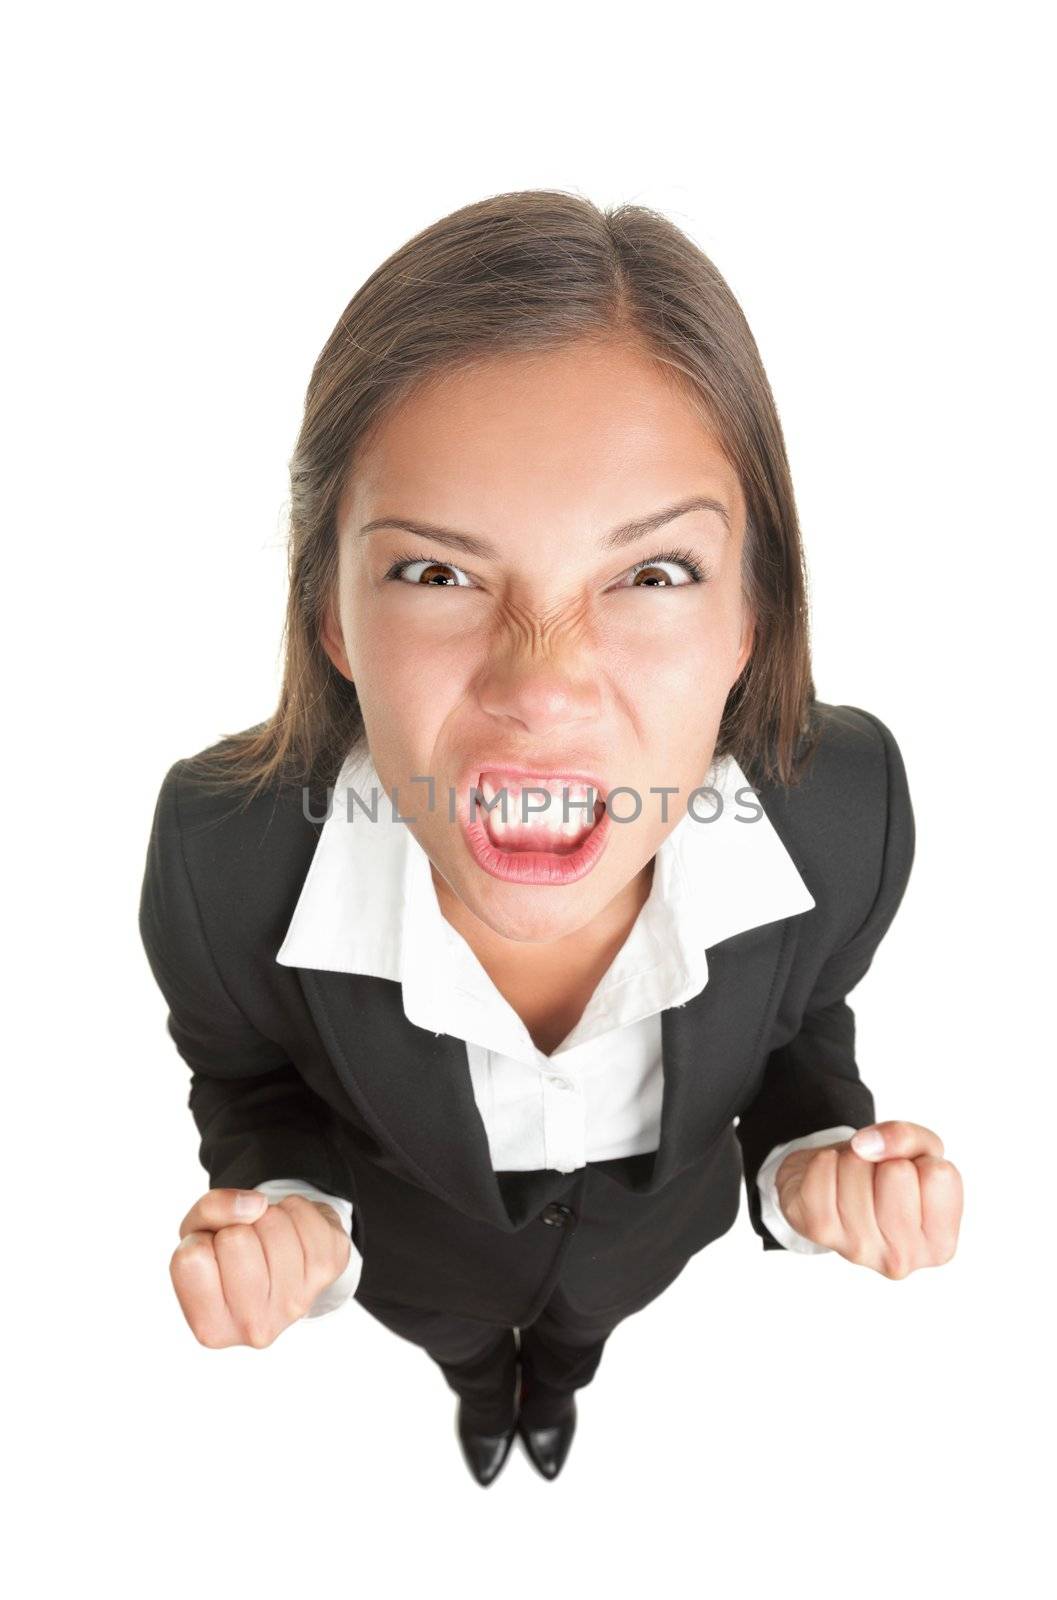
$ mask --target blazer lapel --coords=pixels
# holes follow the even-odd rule
[[[298,974],[305,997],[336,1072],[379,1143],[393,1150],[417,1182],[467,1214],[507,1230],[517,1225],[508,1211],[492,1165],[486,1134],[474,1097],[464,1042],[446,1034],[438,1035],[413,1025],[404,1014],[399,982],[340,972],[298,967]]]
[[[794,923],[778,922],[743,932],[713,947],[708,954],[709,979],[704,989],[687,1003],[662,1012],[664,1083],[659,1147],[643,1192],[652,1193],[702,1156],[732,1119],[746,1081],[755,1069],[781,985],[777,979]]]
[[[522,1226],[567,1185],[568,1174],[554,1172],[497,1174],[493,1168],[484,1126],[474,1097],[463,1040],[415,1027],[404,1014],[399,982],[313,968],[297,968],[303,992],[336,1072],[380,1144],[393,1150],[415,1181],[464,1213],[508,1231]],[[756,1062],[761,1037],[770,1020],[770,998],[781,990],[776,978],[790,924],[779,922],[738,934],[709,950],[707,986],[688,1003],[661,1012],[664,1081],[659,1145],[650,1164],[644,1156],[626,1165],[606,1164],[612,1180],[646,1194],[655,1192],[706,1151],[731,1119],[742,1088]]]

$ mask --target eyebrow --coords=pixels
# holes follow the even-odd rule
[[[713,511],[721,517],[729,533],[730,517],[727,507],[719,500],[705,496],[694,496],[617,526],[601,537],[598,547],[604,552],[619,549],[658,529],[672,520],[697,510]],[[483,559],[495,559],[500,553],[495,545],[479,536],[411,519],[384,516],[368,522],[359,529],[361,537],[383,528],[398,529]]]

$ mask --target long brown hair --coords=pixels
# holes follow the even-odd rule
[[[462,207],[416,234],[370,274],[342,313],[313,368],[290,470],[289,592],[284,632],[285,662],[279,705],[266,721],[224,738],[194,759],[196,775],[211,785],[248,787],[249,797],[276,781],[333,782],[346,754],[365,737],[355,687],[333,665],[319,640],[323,618],[337,581],[336,511],[362,448],[393,407],[420,382],[492,355],[546,349],[583,339],[632,343],[662,365],[715,436],[739,475],[747,509],[742,569],[745,599],[757,619],[753,653],[727,698],[714,757],[731,753],[756,782],[798,783],[816,741],[804,565],[794,495],[780,422],[755,340],[730,288],[707,256],[666,217],[642,205],[623,205],[604,210],[575,194],[546,189],[499,194]]]

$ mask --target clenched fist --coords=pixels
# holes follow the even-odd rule
[[[180,1226],[181,1241],[170,1259],[170,1274],[183,1314],[199,1342],[212,1349],[244,1344],[263,1349],[309,1310],[315,1297],[343,1272],[350,1258],[351,1242],[334,1207],[293,1194],[272,1205],[261,1192],[222,1188],[208,1190],[187,1213]]]
[[[913,1122],[889,1120],[859,1130],[852,1138],[816,1148],[789,1152],[774,1175],[780,1209],[797,1232],[856,1263],[868,1266],[889,1278],[901,1279],[917,1268],[944,1264],[955,1254],[963,1201],[961,1176],[954,1165],[943,1158],[943,1143],[934,1132]]]

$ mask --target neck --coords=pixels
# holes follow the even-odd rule
[[[576,1025],[590,998],[626,940],[653,884],[653,860],[585,927],[553,941],[537,944],[503,938],[470,913],[438,873],[432,874],[443,916],[465,939],[497,989],[520,1016],[536,1046],[546,1054],[552,1053]]]
[[[577,1023],[593,993],[627,938],[651,890],[654,866],[651,862],[585,927],[541,945],[503,937],[467,910],[443,879],[433,874],[442,913],[472,949],[499,993],[519,1015],[537,1049],[551,1055]]]

